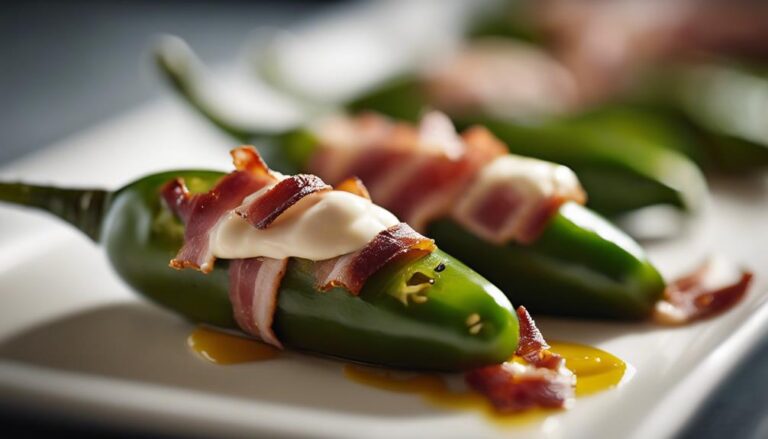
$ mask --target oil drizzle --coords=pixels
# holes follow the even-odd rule
[[[577,377],[576,396],[586,396],[616,387],[621,381],[626,371],[626,363],[614,355],[596,348],[580,344],[561,342],[550,342],[551,350],[566,359],[566,365]]]
[[[445,376],[439,374],[419,373],[406,373],[379,368],[348,364],[344,368],[344,374],[350,380],[367,386],[392,392],[414,394],[419,395],[431,404],[439,407],[460,410],[477,410],[496,422],[504,424],[520,424],[529,422],[557,412],[559,410],[539,409],[531,410],[511,416],[498,414],[486,398],[479,394],[464,388],[460,390],[452,388]],[[617,386],[625,375],[626,365],[622,360],[609,353],[590,346],[565,342],[550,342],[550,350],[563,356],[568,367],[577,376],[576,396],[581,397],[607,390]],[[279,355],[280,351],[276,348],[258,341],[205,327],[198,327],[188,336],[187,345],[195,352],[207,360],[216,364],[225,365],[269,360]]]
[[[522,424],[558,412],[558,410],[544,409],[529,410],[512,416],[499,414],[487,400],[481,395],[466,389],[460,390],[451,389],[446,378],[437,374],[405,374],[384,369],[347,364],[344,370],[345,376],[352,381],[376,388],[394,392],[416,394],[432,404],[444,408],[477,410],[496,422],[504,424]],[[626,364],[618,358],[602,350],[579,344],[560,342],[551,342],[551,351],[562,355],[566,360],[566,365],[577,375],[576,395],[580,397],[600,392],[617,386],[626,372]]]
[[[198,327],[187,337],[187,344],[189,348],[210,362],[221,365],[226,365],[269,360],[278,356],[280,352],[277,348],[255,340],[230,334],[205,327]]]

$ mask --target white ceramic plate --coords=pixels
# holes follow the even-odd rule
[[[761,254],[768,245],[764,226],[768,203],[768,181],[765,177],[738,184],[716,184],[708,210],[680,238],[648,246],[652,258],[666,275],[680,274],[698,264],[707,254],[719,253],[743,263],[755,271],[757,280],[746,301],[719,318],[679,329],[666,329],[644,324],[596,323],[537,319],[546,337],[595,345],[629,362],[631,372],[617,389],[579,400],[573,409],[522,426],[506,427],[491,423],[480,414],[432,407],[418,396],[386,392],[352,382],[343,377],[343,363],[290,353],[268,362],[223,366],[209,364],[187,350],[185,340],[192,326],[138,299],[113,275],[100,250],[72,229],[38,213],[0,206],[0,402],[112,424],[185,434],[360,437],[622,437],[663,437],[672,435],[701,403],[704,397],[766,331],[768,312],[766,288],[768,260]],[[178,102],[169,100],[152,104],[0,169],[0,178],[74,185],[117,186],[145,173],[168,168],[195,167],[229,169],[228,148],[234,145]]]

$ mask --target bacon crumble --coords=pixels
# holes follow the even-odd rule
[[[658,323],[668,325],[680,325],[707,318],[724,312],[736,305],[745,297],[753,277],[753,273],[738,268],[726,261],[718,258],[708,260],[691,273],[684,276],[670,283],[666,289],[662,300],[657,303],[653,318]]]
[[[561,356],[548,351],[549,347],[526,309],[521,306],[516,310],[520,326],[520,336],[516,355],[529,364],[522,364],[512,361],[484,367],[470,371],[465,374],[465,381],[471,388],[487,397],[498,412],[511,413],[539,407],[546,408],[563,408],[573,399],[575,391],[575,377],[565,366],[565,362]]]

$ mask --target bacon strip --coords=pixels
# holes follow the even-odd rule
[[[529,243],[536,239],[562,204],[571,200],[584,204],[585,196],[574,174],[567,168],[538,160],[515,158],[507,153],[507,147],[483,127],[472,127],[459,136],[447,116],[434,112],[426,115],[419,127],[395,123],[384,117],[368,114],[344,121],[336,120],[320,134],[320,146],[310,162],[310,170],[333,183],[341,176],[356,175],[366,184],[374,201],[392,212],[417,230],[424,230],[430,221],[443,217],[452,217],[481,238],[501,244],[511,241]],[[480,178],[487,167],[500,158],[509,159],[502,164],[512,166],[512,173],[490,185]]]
[[[257,175],[248,171],[235,171],[222,178],[210,192],[191,196],[182,178],[176,179],[166,184],[161,191],[161,195],[171,210],[177,214],[185,223],[185,235],[184,244],[170,264],[175,269],[193,268],[206,273],[212,271],[215,259],[210,250],[209,236],[212,229],[224,213],[238,206],[246,196],[269,184],[272,180],[262,175]]]
[[[283,348],[272,328],[274,314],[276,309],[279,287],[286,270],[288,259],[259,258],[237,259],[231,261],[229,269],[229,297],[233,307],[233,312],[237,323],[243,331],[259,338],[265,342],[280,348]]]
[[[657,303],[653,319],[659,323],[669,325],[679,325],[710,317],[726,311],[737,304],[745,297],[753,277],[753,273],[739,269],[721,258],[707,261],[691,273],[670,283],[665,291],[665,297]]]
[[[538,160],[509,155],[499,158],[483,170],[476,183],[468,189],[453,211],[454,219],[477,235],[491,242],[502,244],[511,241],[526,243],[535,241],[553,216],[565,202],[572,201],[583,204],[587,198],[574,173],[566,167]]]
[[[162,187],[161,194],[167,205],[186,224],[184,244],[170,264],[175,269],[194,268],[206,273],[212,271],[215,258],[210,248],[210,233],[224,214],[234,211],[256,228],[265,229],[292,206],[308,195],[331,190],[321,179],[313,175],[299,175],[283,178],[268,169],[256,150],[251,147],[240,147],[231,152],[237,170],[225,176],[207,193],[191,195],[182,178],[173,180]],[[242,330],[278,347],[282,347],[272,328],[279,288],[287,267],[288,259],[256,258],[232,259],[229,269],[229,295],[235,319]],[[434,242],[414,232],[409,226],[401,223],[381,232],[359,251],[317,264],[318,282],[324,290],[337,286],[347,287],[354,295],[359,293],[367,279],[385,265],[396,259],[421,257],[435,249]],[[367,198],[367,191],[359,180],[351,179],[343,183],[344,188]]]
[[[359,294],[367,279],[387,264],[401,258],[417,259],[426,255],[435,250],[434,241],[419,234],[405,223],[400,223],[381,232],[361,250],[325,261],[317,262],[316,275],[317,288],[323,291],[327,291],[334,287],[341,287],[345,288],[355,295]]]
[[[327,185],[317,176],[306,174],[298,174],[284,179],[259,196],[238,207],[235,212],[246,220],[257,229],[265,229],[284,212],[304,197],[314,193],[332,190],[331,186]]]
[[[537,407],[552,408],[563,408],[573,399],[575,390],[575,376],[566,368],[563,358],[547,350],[549,347],[526,309],[522,306],[517,309],[520,331],[520,338],[516,355],[527,361],[528,365],[512,362],[507,362],[497,365],[488,366],[465,373],[465,380],[469,386],[487,397],[498,411],[505,413],[517,412]]]

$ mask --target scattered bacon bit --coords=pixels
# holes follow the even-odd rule
[[[549,347],[530,315],[524,307],[520,306],[517,310],[520,332],[519,346],[515,354],[529,363],[526,365],[510,362],[480,368],[466,373],[465,380],[469,386],[487,397],[498,411],[504,413],[517,412],[537,407],[552,408],[564,408],[574,396],[575,388],[575,377],[566,367],[562,357],[547,350]]]
[[[560,355],[552,353],[548,350],[550,346],[546,342],[543,336],[536,326],[534,321],[524,306],[519,306],[516,311],[518,317],[519,327],[519,342],[516,354],[524,359],[529,363],[535,366],[555,370],[564,364],[564,360]]]
[[[721,258],[708,260],[693,272],[670,283],[667,288],[663,299],[657,303],[653,318],[656,322],[667,325],[680,325],[706,318],[722,313],[734,306],[744,298],[752,281],[753,273],[738,268]]]
[[[513,413],[539,407],[548,408],[564,408],[574,397],[574,376],[548,369],[504,363],[504,364],[488,366],[470,371],[465,376],[466,383],[472,388],[487,397],[496,409],[502,413]]]
[[[336,185],[334,189],[336,190],[348,192],[370,200],[371,198],[369,193],[366,187],[360,179],[356,176],[352,176],[344,180]]]
[[[282,345],[272,329],[274,315],[277,305],[277,299],[280,285],[287,267],[288,259],[277,259],[258,257],[232,260],[229,267],[229,296],[235,318],[238,325],[244,332],[258,337],[265,342],[282,349]]]
[[[275,220],[289,208],[303,198],[313,193],[332,190],[332,188],[315,175],[299,174],[284,179],[258,197],[239,207],[234,211],[258,229],[265,229]]]
[[[318,289],[325,291],[338,286],[346,288],[354,295],[359,294],[363,286],[368,278],[390,262],[404,258],[417,259],[425,256],[436,249],[434,241],[419,234],[405,223],[400,223],[381,232],[361,250],[325,261],[318,262],[316,266],[316,279]]]

